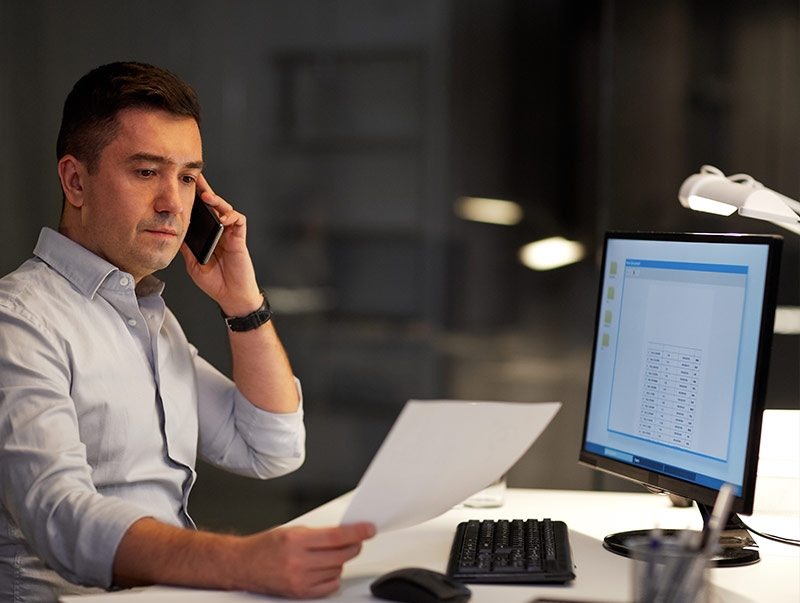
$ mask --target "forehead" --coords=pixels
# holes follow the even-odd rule
[[[116,138],[107,146],[105,155],[111,155],[118,159],[124,159],[133,155],[146,156],[156,156],[181,165],[202,162],[202,143],[198,124],[193,118],[174,115],[165,111],[145,109],[125,109],[118,114],[118,128]]]

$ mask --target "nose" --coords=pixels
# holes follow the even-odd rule
[[[181,214],[185,205],[183,197],[185,196],[190,199],[190,192],[185,185],[182,186],[178,183],[173,183],[165,182],[159,187],[154,204],[154,209],[159,213],[165,213],[173,215]]]

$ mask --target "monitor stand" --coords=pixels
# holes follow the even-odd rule
[[[711,563],[718,567],[728,567],[748,565],[758,562],[760,558],[757,544],[748,531],[738,516],[734,513],[729,518],[725,528],[722,532],[720,538],[720,550],[712,557]],[[604,548],[614,553],[629,557],[633,556],[633,547],[647,541],[651,534],[651,530],[635,530],[612,534],[605,537],[604,542]],[[661,530],[663,538],[680,540],[680,534],[686,530],[668,529]],[[703,504],[697,503],[705,525],[711,513],[711,507]]]

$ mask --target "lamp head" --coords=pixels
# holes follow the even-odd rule
[[[738,174],[727,177],[715,167],[706,165],[702,167],[700,172],[689,176],[680,187],[678,196],[682,206],[698,211],[703,211],[723,215],[730,215],[736,211],[743,216],[769,221],[796,232],[800,232],[800,217],[796,212],[800,204],[793,200],[767,188],[746,174]]]
[[[684,207],[697,211],[701,211],[726,216],[735,212],[744,200],[736,197],[741,197],[740,186],[730,182],[723,176],[714,173],[701,171],[701,173],[691,175],[682,184],[679,191],[679,200]]]

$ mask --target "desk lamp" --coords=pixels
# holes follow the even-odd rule
[[[739,215],[768,221],[800,235],[800,202],[794,200],[770,189],[746,174],[738,174],[726,177],[718,168],[705,164],[699,172],[688,177],[681,185],[678,196],[682,206],[698,211],[702,211],[727,216],[738,210]],[[800,334],[800,308],[777,307],[775,332],[783,334]]]
[[[736,211],[743,216],[769,221],[800,235],[800,203],[765,187],[747,174],[738,174],[726,177],[720,170],[712,166],[704,165],[699,172],[688,177],[681,185],[678,196],[682,206],[698,211],[704,211],[721,215],[729,215]]]

